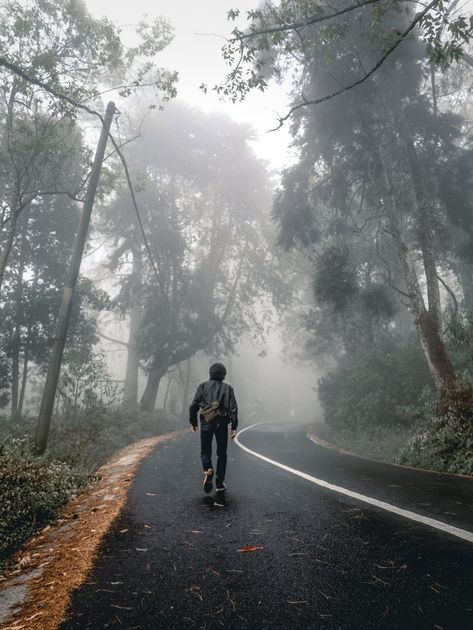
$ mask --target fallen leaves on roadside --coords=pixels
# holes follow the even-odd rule
[[[258,551],[264,549],[264,547],[260,546],[252,546],[248,545],[238,550],[239,553],[245,553]]]

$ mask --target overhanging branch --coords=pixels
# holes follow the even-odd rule
[[[362,84],[375,74],[388,58],[409,35],[423,19],[429,11],[433,9],[442,0],[432,0],[423,10],[416,15],[410,24],[399,36],[394,42],[385,52],[374,66],[360,78],[329,94],[319,98],[310,100],[304,99],[302,102],[291,107],[287,114],[280,118],[278,126],[270,131],[274,131],[280,129],[287,120],[297,111],[302,108],[312,105],[314,106],[332,99]]]

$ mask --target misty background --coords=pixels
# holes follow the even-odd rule
[[[390,461],[450,472],[473,473],[473,183],[471,2],[400,3],[393,0],[359,3],[183,1],[118,3],[105,0],[52,0],[1,0],[0,5],[0,189],[0,455],[15,505],[15,479],[24,473],[28,493],[43,473],[57,493],[45,513],[51,514],[90,479],[98,465],[123,446],[145,437],[188,426],[188,408],[197,385],[206,379],[210,363],[223,361],[239,402],[241,425],[270,421],[316,424],[320,437],[352,451]],[[65,286],[80,217],[93,184],[94,155],[104,128],[102,116],[110,99],[116,103],[94,200],[90,227],[76,287]],[[70,318],[57,386],[49,387],[58,343],[57,321],[72,294]],[[18,544],[14,526],[6,527],[8,549]]]

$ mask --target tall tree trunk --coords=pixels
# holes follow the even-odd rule
[[[178,368],[182,387],[181,410],[182,417],[187,411],[189,404],[189,391],[190,387],[191,367],[191,357],[185,363],[185,368],[184,375],[182,369],[182,364],[179,364]]]
[[[23,412],[27,381],[28,370],[29,364],[29,344],[27,339],[24,351],[23,363],[20,394],[18,405],[18,415],[21,416]]]
[[[8,231],[6,237],[5,241],[1,248],[0,253],[0,293],[2,288],[5,272],[13,244],[16,231],[17,221],[18,217],[16,213],[12,213],[9,223]]]
[[[436,264],[434,237],[431,218],[428,204],[424,174],[419,161],[402,105],[398,106],[398,117],[402,140],[406,149],[406,153],[411,177],[414,203],[419,226],[420,239],[426,280],[428,301],[428,308],[431,319],[437,321],[440,330],[442,322],[440,290]]]
[[[11,414],[12,420],[16,419],[19,413],[19,401],[20,395],[19,388],[20,358],[22,341],[23,309],[23,279],[26,261],[26,252],[28,228],[31,208],[29,204],[22,217],[21,238],[15,292],[14,296],[15,304],[15,315],[13,339],[12,370],[12,385],[11,408]]]
[[[164,413],[166,413],[168,400],[171,388],[174,377],[174,373],[169,373],[168,375],[165,394],[163,401],[163,409]]]
[[[143,393],[140,404],[140,410],[147,412],[151,412],[154,410],[158,393],[159,387],[162,377],[166,371],[156,367],[150,371],[144,393]]]
[[[381,185],[381,196],[384,200],[387,212],[390,232],[394,241],[403,272],[415,325],[428,366],[436,388],[439,394],[445,394],[459,387],[458,381],[443,340],[439,320],[435,309],[427,310],[413,259],[403,236],[398,218],[399,213],[396,205],[391,176],[390,162],[385,152],[381,146],[380,151],[383,181]]]
[[[132,295],[132,305],[130,313],[130,324],[125,381],[123,396],[123,407],[130,410],[135,410],[138,406],[139,357],[138,344],[138,334],[141,326],[142,310],[141,287],[142,261],[139,254],[133,253],[133,262],[134,288]]]
[[[441,395],[458,388],[458,381],[452,364],[446,349],[437,318],[426,308],[413,261],[408,248],[396,224],[392,222],[390,227],[404,274],[410,300],[411,310],[414,317],[414,321],[421,345],[437,390]]]
[[[14,344],[12,355],[11,385],[11,421],[16,421],[18,414],[19,392],[19,369],[20,359],[19,338],[16,331],[15,333]]]

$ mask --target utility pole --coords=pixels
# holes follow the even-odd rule
[[[81,216],[63,293],[63,298],[58,318],[54,343],[51,353],[38,421],[35,439],[35,453],[39,455],[45,452],[54,404],[57,386],[68,328],[74,291],[76,286],[89,227],[90,220],[111,125],[116,109],[114,102],[109,102],[107,107],[103,126],[97,148]]]

